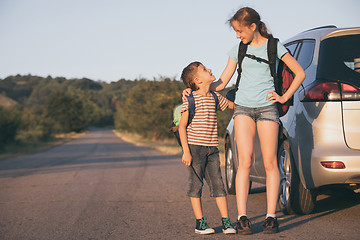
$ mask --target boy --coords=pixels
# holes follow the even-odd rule
[[[190,172],[189,179],[189,189],[188,193],[196,219],[196,224],[195,233],[202,234],[209,234],[214,233],[214,229],[210,228],[207,224],[206,219],[202,214],[201,197],[204,177],[210,187],[210,196],[216,198],[216,202],[222,216],[223,232],[227,234],[236,232],[228,216],[227,201],[221,174],[219,156],[219,152],[217,148],[218,140],[215,100],[210,91],[210,85],[215,79],[211,72],[211,69],[208,69],[199,62],[193,62],[186,67],[182,73],[181,78],[187,88],[191,88],[195,101],[195,114],[190,124],[188,126],[188,119],[189,115],[188,106],[188,102],[184,101],[179,127],[179,133],[183,151],[182,162],[189,167]],[[219,106],[222,111],[228,107],[234,109],[234,103],[229,101],[217,93]]]

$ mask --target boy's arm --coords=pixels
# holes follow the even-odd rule
[[[234,102],[230,101],[229,100],[228,108],[233,109],[235,108],[235,106]]]
[[[234,102],[231,101],[224,97],[220,94],[217,92],[216,91],[217,97],[218,95],[220,110],[222,111],[226,110],[226,108],[234,109],[235,107],[235,106]]]
[[[182,147],[183,151],[182,161],[186,166],[190,166],[191,164],[192,158],[190,152],[189,145],[188,147],[187,133],[186,131],[189,114],[189,111],[186,111],[182,113],[179,126],[179,134]]]

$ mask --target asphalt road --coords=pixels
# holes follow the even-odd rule
[[[339,194],[335,196],[320,196],[314,213],[306,216],[288,216],[278,213],[281,233],[274,235],[265,235],[261,232],[266,208],[265,187],[255,184],[248,200],[248,212],[255,234],[248,236],[226,236],[221,233],[221,220],[214,200],[210,198],[208,188],[204,187],[203,208],[209,224],[216,229],[215,235],[199,236],[194,234],[194,216],[186,194],[188,173],[185,165],[181,164],[180,157],[165,155],[157,151],[134,146],[116,137],[111,130],[92,131],[78,139],[44,152],[0,161],[0,240],[15,239],[171,239],[326,239],[360,239],[360,201],[359,194]],[[236,216],[235,196],[228,196],[230,216],[234,222]]]

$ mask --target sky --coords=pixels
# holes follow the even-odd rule
[[[0,80],[12,75],[35,75],[44,77],[87,78],[98,81],[113,82],[122,79],[133,80],[143,78],[150,80],[166,77],[179,79],[183,68],[193,61],[201,61],[216,77],[220,76],[227,62],[229,49],[240,42],[227,21],[239,8],[247,6],[256,9],[272,34],[283,41],[305,30],[326,25],[335,25],[339,27],[360,27],[360,0],[250,0],[246,1],[220,0],[101,0],[0,0]]]

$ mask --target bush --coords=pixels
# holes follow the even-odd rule
[[[79,132],[87,128],[87,122],[84,115],[84,110],[82,102],[74,97],[66,93],[62,92],[58,92],[50,96],[46,104],[46,115],[54,124],[53,133],[65,133],[74,131]]]
[[[169,130],[171,126],[173,115],[173,109],[181,100],[181,95],[183,88],[183,84],[177,81],[168,79],[163,79],[159,81],[139,81],[129,92],[125,101],[119,103],[117,109],[114,120],[116,128],[137,133],[148,138],[160,139],[172,136]]]
[[[0,148],[1,148],[6,144],[14,141],[15,139],[16,134],[20,125],[20,113],[19,109],[15,108],[9,109],[0,108]]]
[[[16,136],[15,139],[20,142],[25,143],[34,142],[38,142],[47,140],[50,136],[49,132],[47,128],[41,125],[39,125],[31,129],[21,130],[18,131]]]

